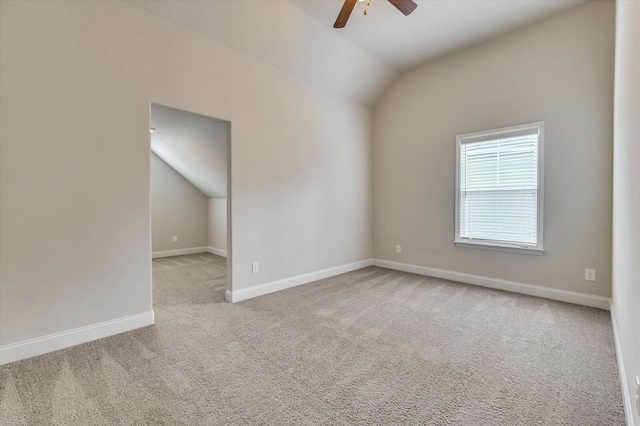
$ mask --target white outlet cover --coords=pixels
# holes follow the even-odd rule
[[[585,280],[588,281],[596,281],[596,273],[595,269],[585,269]]]
[[[259,264],[258,262],[254,262],[252,265],[252,271],[254,274],[259,272]]]
[[[402,250],[401,251],[401,247],[402,246],[398,245],[396,247],[396,253],[400,254]]]

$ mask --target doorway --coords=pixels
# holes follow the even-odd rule
[[[212,117],[152,103],[150,109],[150,199],[151,221],[152,303],[154,308],[189,304],[224,303],[226,291],[231,288],[230,260],[232,255],[231,244],[230,122]]]

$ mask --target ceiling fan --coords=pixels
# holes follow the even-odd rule
[[[358,1],[365,1],[363,0],[345,0],[343,5],[334,24],[334,28],[343,28],[346,24],[353,9],[355,5]],[[412,0],[387,0],[395,7],[406,16],[410,14],[417,8],[417,4]]]

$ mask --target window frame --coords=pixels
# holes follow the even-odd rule
[[[544,251],[543,237],[544,233],[544,156],[545,124],[544,120],[530,123],[494,129],[458,135],[456,137],[455,204],[455,233],[454,244],[459,247],[463,247],[542,255]],[[538,187],[537,214],[536,246],[531,245],[485,240],[477,240],[460,237],[460,195],[461,144],[491,140],[497,136],[511,133],[516,134],[524,132],[531,129],[538,129],[538,168],[537,183]],[[471,142],[468,140],[476,140]]]

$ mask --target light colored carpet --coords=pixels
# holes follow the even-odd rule
[[[153,267],[156,325],[0,368],[0,424],[7,425],[37,424],[128,425],[160,424],[173,425],[316,425],[339,424],[385,425],[394,424],[455,425],[624,425],[622,402],[609,314],[605,311],[372,267],[233,305],[224,302],[225,260],[214,255],[202,254],[154,260]]]

